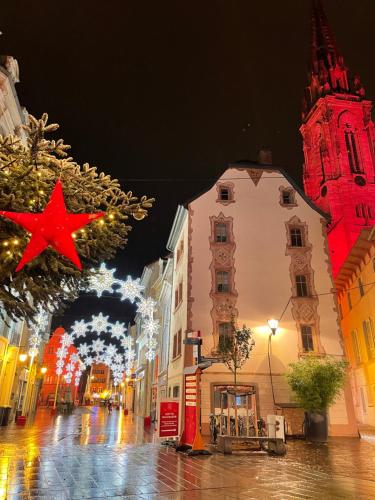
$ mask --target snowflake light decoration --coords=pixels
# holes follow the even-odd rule
[[[87,345],[87,343],[82,343],[78,348],[79,355],[83,357],[88,355],[89,351],[90,353],[91,346]]]
[[[129,276],[127,276],[127,280],[119,282],[120,286],[116,291],[121,294],[121,301],[128,299],[132,304],[137,299],[141,298],[141,293],[144,289],[144,286],[140,282],[140,277],[134,280]]]
[[[97,339],[93,341],[92,346],[92,350],[98,353],[104,351],[105,345],[104,341],[101,339]]]
[[[143,317],[147,317],[151,318],[152,317],[155,310],[156,302],[153,298],[149,297],[148,298],[144,298],[142,297],[138,303],[137,306],[137,313],[138,313]]]
[[[81,321],[75,321],[71,328],[71,334],[75,336],[77,338],[81,336],[85,336],[87,329],[87,325],[85,321],[83,320],[79,320]]]
[[[152,337],[152,336],[157,334],[160,328],[159,321],[151,318],[148,318],[144,320],[142,324],[142,328],[144,332],[148,337]]]
[[[131,348],[133,344],[133,340],[131,336],[126,336],[128,337],[123,338],[121,342],[121,346],[122,345],[124,349],[129,349]]]
[[[95,332],[99,334],[102,333],[107,333],[108,329],[110,326],[110,324],[108,320],[109,316],[105,316],[101,313],[100,312],[97,316],[93,315],[92,320],[89,324],[93,332]]]
[[[116,269],[107,269],[105,263],[102,263],[98,270],[92,269],[90,270],[95,273],[89,280],[88,291],[95,291],[100,298],[104,292],[113,293],[113,285],[117,282],[114,276]]]
[[[115,322],[117,323],[111,324],[111,328],[110,332],[112,337],[119,339],[121,338],[125,335],[126,329],[125,324],[118,321]]]

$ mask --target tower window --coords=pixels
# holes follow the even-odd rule
[[[219,243],[226,243],[228,240],[228,225],[225,223],[215,223],[215,241]]]
[[[306,325],[302,325],[301,328],[302,345],[304,353],[305,352],[309,352],[314,351],[314,347],[312,330],[311,326]]]
[[[216,291],[220,293],[228,293],[230,290],[229,281],[230,273],[227,271],[217,271],[216,274]]]
[[[308,290],[307,277],[304,275],[297,275],[296,278],[296,292],[298,297],[306,297],[309,295]]]
[[[345,143],[348,156],[349,163],[350,169],[352,173],[363,173],[363,169],[360,165],[357,148],[356,139],[354,132],[350,130],[345,130],[344,135],[345,133]]]
[[[301,228],[290,228],[290,234],[291,246],[294,247],[302,247],[303,245],[303,241],[302,232]]]
[[[347,296],[348,306],[351,311],[352,308],[351,296],[350,292],[347,292]]]
[[[373,217],[373,213],[372,208],[368,205],[362,203],[355,206],[356,213],[356,216],[359,218],[372,219]]]

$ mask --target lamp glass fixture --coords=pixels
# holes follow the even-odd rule
[[[269,319],[268,321],[268,325],[271,330],[273,334],[275,333],[278,327],[279,321],[275,319]]]

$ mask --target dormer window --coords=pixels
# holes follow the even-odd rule
[[[280,204],[283,206],[287,207],[291,207],[296,206],[295,193],[294,189],[290,188],[288,188],[280,187]]]
[[[217,189],[218,196],[216,201],[226,205],[234,202],[234,189],[233,191],[234,186],[233,183],[229,182],[228,183],[218,184],[216,185]]]
[[[290,191],[284,190],[282,193],[282,202],[284,205],[288,205],[292,204],[293,200],[292,199],[292,194]]]
[[[219,197],[220,195],[220,200],[225,201],[229,201],[230,199],[230,191],[227,187],[223,186],[221,188],[220,186]]]

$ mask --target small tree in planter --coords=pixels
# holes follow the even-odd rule
[[[308,356],[295,363],[290,364],[291,371],[286,375],[288,383],[295,394],[297,401],[305,411],[305,435],[307,439],[318,441],[326,441],[328,436],[328,429],[327,412],[329,408],[335,401],[337,397],[345,385],[347,362],[343,360],[337,360],[329,357],[323,359],[310,356]]]
[[[242,367],[248,358],[255,344],[252,330],[244,325],[241,329],[237,329],[235,323],[234,318],[231,319],[231,331],[226,335],[220,336],[216,355],[221,358],[226,365],[233,374],[234,378],[235,398],[235,405],[234,409],[235,413],[235,421],[236,435],[238,435],[237,401],[237,373]]]

